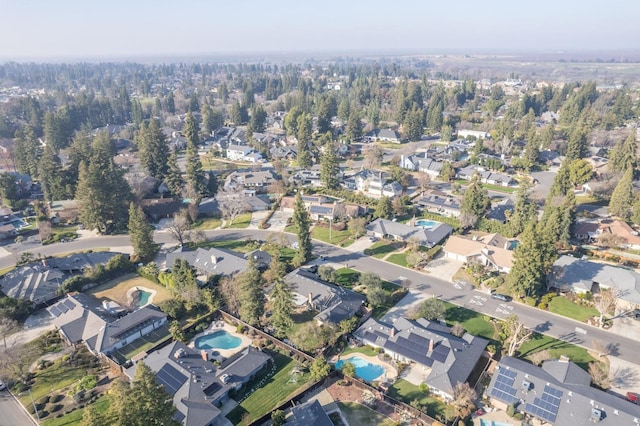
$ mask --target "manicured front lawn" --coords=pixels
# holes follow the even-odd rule
[[[391,419],[361,404],[353,402],[338,402],[337,404],[350,425],[367,425],[392,426],[396,423]]]
[[[553,358],[560,358],[561,355],[565,355],[572,361],[587,371],[589,362],[597,361],[596,359],[590,356],[586,349],[542,334],[535,333],[528,342],[524,343],[518,352],[518,356],[523,357],[527,357],[536,352],[547,349],[549,350]]]
[[[53,365],[36,373],[34,385],[31,388],[33,399],[37,401],[39,398],[52,393],[56,390],[64,388],[78,381],[87,374],[87,366],[77,367],[62,363],[61,360],[56,360]],[[19,399],[25,407],[32,402],[28,392],[23,392]]]
[[[51,235],[46,239],[42,241],[43,245],[46,245],[59,242],[64,239],[65,241],[69,241],[77,238],[78,225],[60,225],[52,228],[51,231]]]
[[[250,395],[227,415],[228,419],[235,424],[248,424],[252,421],[270,412],[281,403],[286,400],[288,396],[301,387],[309,380],[309,374],[300,375],[294,380],[291,373],[296,364],[292,359],[278,353],[271,354],[274,358],[276,374],[266,380],[266,384],[254,391],[251,389],[258,385],[254,380],[241,389],[238,400],[245,394]],[[272,372],[272,367],[268,366],[265,371]],[[259,375],[259,380],[264,375]]]
[[[348,288],[352,288],[356,284],[360,274],[359,272],[355,270],[350,268],[345,267],[336,270],[337,276],[337,284],[344,287]]]
[[[312,238],[320,240],[325,242],[343,247],[347,246],[353,243],[352,233],[347,229],[341,230],[339,231],[335,229],[331,230],[327,227],[314,226],[311,232]],[[331,238],[329,238],[330,234],[331,232]]]
[[[213,240],[198,244],[198,247],[207,248],[212,247],[234,251],[241,253],[248,253],[259,248],[259,244],[252,240]]]
[[[485,189],[498,192],[508,193],[512,193],[517,191],[517,188],[513,187],[506,187],[497,185],[487,184],[482,184],[482,187]]]
[[[461,324],[464,329],[471,334],[493,340],[497,339],[497,331],[493,323],[488,321],[488,317],[482,314],[466,308],[454,305],[448,302],[444,302],[446,307],[446,321],[448,325],[452,325],[457,322]]]
[[[250,213],[247,213],[240,215],[231,223],[231,221],[227,221],[224,227],[225,228],[242,229],[247,228],[250,224],[252,214]]]
[[[385,260],[392,263],[399,265],[399,266],[408,267],[407,258],[406,260],[407,254],[405,253],[395,253],[390,255],[385,259]]]
[[[361,353],[367,356],[372,356],[374,357],[378,355],[378,351],[372,347],[370,346],[361,346],[363,347],[346,348],[341,354],[341,356],[345,356],[349,354],[356,353]]]
[[[580,305],[571,301],[567,298],[562,296],[552,298],[549,304],[549,311],[561,315],[583,322],[592,317],[600,315],[597,309],[587,306]]]
[[[391,397],[406,403],[409,404],[416,399],[429,416],[436,418],[439,416],[444,417],[446,406],[443,402],[420,391],[417,386],[403,379],[398,379],[389,389],[387,393]]]
[[[42,422],[42,426],[65,426],[80,425],[85,408],[75,410],[70,413],[58,418],[48,419]],[[110,400],[108,396],[104,395],[95,401],[92,405],[98,413],[104,415],[110,407]]]
[[[192,229],[197,230],[205,230],[216,229],[220,227],[222,223],[222,222],[219,218],[200,218],[196,223],[192,228]]]
[[[395,243],[382,240],[384,241],[378,241],[368,248],[364,250],[364,254],[380,259],[384,258],[386,255],[395,251],[403,245],[399,243]]]

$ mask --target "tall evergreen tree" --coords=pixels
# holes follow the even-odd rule
[[[247,267],[237,278],[238,284],[240,308],[239,307],[240,318],[244,321],[252,325],[257,325],[260,321],[260,319],[264,313],[264,306],[265,300],[262,285],[261,276],[254,259],[250,257]]]
[[[66,188],[64,180],[64,175],[59,157],[56,153],[53,145],[47,145],[40,160],[38,170],[38,176],[44,196],[47,201],[59,200],[66,199]]]
[[[169,147],[165,136],[161,129],[160,122],[156,119],[152,119],[147,126],[144,122],[141,127],[139,145],[141,165],[145,168],[152,177],[158,178],[162,178],[166,175],[168,168]]]
[[[638,145],[636,140],[635,131],[633,131],[624,141],[620,141],[610,150],[608,168],[614,172],[625,172],[629,167],[636,168],[638,165]]]
[[[529,198],[529,193],[530,185],[522,182],[517,192],[517,194],[513,212],[508,216],[508,226],[512,236],[516,236],[522,233],[527,225],[536,215],[536,207]]]
[[[165,104],[166,104],[166,108],[167,112],[171,114],[175,114],[176,111],[175,106],[175,102],[173,94],[173,92],[169,92],[167,96]]]
[[[196,152],[200,141],[199,136],[199,125],[196,119],[190,111],[186,115],[183,131],[184,136],[187,140],[188,148],[192,148],[196,150]]]
[[[406,115],[403,125],[404,135],[411,141],[415,141],[420,140],[423,133],[423,111],[415,105]]]
[[[298,166],[304,168],[308,168],[312,166],[312,158],[309,145],[309,141],[298,139],[297,146],[297,162]]]
[[[634,200],[633,193],[633,169],[629,167],[624,174],[616,186],[611,196],[608,210],[610,214],[620,217],[627,221],[631,217]]]
[[[157,250],[153,238],[153,232],[154,228],[149,224],[141,207],[136,207],[132,201],[129,207],[129,215],[128,230],[135,255],[140,261],[144,262],[152,260]]]
[[[340,172],[338,160],[335,154],[332,144],[329,143],[324,146],[324,152],[321,158],[321,163],[320,176],[322,184],[329,189],[338,189],[340,184],[339,174]]]
[[[177,155],[174,150],[169,156],[168,161],[168,169],[165,181],[169,190],[174,197],[177,198],[181,196],[184,185],[184,180],[180,169],[177,162]]]
[[[555,249],[552,241],[545,237],[544,233],[540,231],[538,224],[536,220],[532,220],[527,226],[520,237],[520,241],[513,254],[514,259],[512,268],[508,275],[508,281],[510,286],[514,293],[521,297],[530,296],[535,296],[541,292],[544,288],[546,277],[549,272],[555,256]]]
[[[202,164],[197,149],[192,146],[187,147],[186,160],[186,180],[188,187],[188,189],[194,197],[198,198],[207,193],[207,190],[204,172],[202,168]]]
[[[384,196],[379,199],[375,209],[375,216],[379,218],[386,219],[390,219],[393,215],[393,207],[391,199],[388,197]]]
[[[259,105],[254,105],[251,109],[251,114],[247,128],[248,132],[252,134],[255,133],[264,132],[266,126],[266,122],[267,114],[263,106],[258,104]]]
[[[172,417],[176,414],[176,409],[173,404],[173,395],[170,395],[158,382],[155,373],[143,362],[136,363],[136,368],[129,396],[130,403],[133,407],[129,425],[139,426],[148,425],[177,426],[180,424]]]
[[[206,190],[206,196],[211,197],[215,197],[219,189],[219,187],[217,177],[213,171],[209,171],[207,175]]]
[[[346,137],[349,142],[354,142],[360,140],[362,137],[363,131],[360,116],[358,111],[351,108],[347,122],[346,131]]]
[[[41,151],[41,147],[38,141],[35,133],[32,127],[28,126],[16,134],[15,145],[15,157],[18,170],[33,177],[38,176],[38,165]]]
[[[294,259],[294,263],[299,266],[307,262],[311,259],[312,251],[312,244],[310,232],[310,224],[309,217],[302,199],[300,191],[296,195],[292,220],[296,228],[296,232],[298,239],[298,248]]]
[[[461,204],[461,212],[472,214],[479,218],[483,217],[488,206],[489,206],[490,202],[487,192],[482,186],[480,180],[480,176],[476,173],[473,177],[470,184],[466,189]]]
[[[275,283],[274,288],[271,294],[271,316],[270,318],[271,324],[276,330],[275,337],[286,337],[291,329],[293,322],[291,316],[293,309],[293,294],[287,283],[283,279],[278,278]]]

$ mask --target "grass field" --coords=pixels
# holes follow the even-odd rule
[[[123,306],[127,306],[129,302],[127,295],[128,290],[136,286],[140,286],[157,291],[153,298],[152,303],[156,304],[171,298],[171,295],[167,289],[146,279],[133,274],[128,274],[129,275],[113,280],[89,290],[88,293],[99,299],[109,299],[115,301]]]
[[[78,225],[60,225],[51,228],[51,235],[46,239],[42,241],[43,245],[46,245],[59,242],[63,239],[66,241],[72,240],[77,238]]]
[[[276,369],[276,373],[271,377],[267,379],[265,384],[260,388],[252,392],[251,390],[265,375],[259,374],[257,378],[243,387],[239,394],[241,396],[245,393],[250,395],[228,414],[227,417],[232,423],[245,425],[271,411],[287,398],[291,394],[306,383],[309,379],[308,373],[297,377],[297,381],[293,381],[291,373],[296,364],[292,359],[278,353],[273,354]],[[271,367],[266,367],[267,374],[271,371]]]
[[[341,356],[343,356],[354,353],[360,353],[365,355],[374,357],[378,355],[378,351],[375,349],[369,346],[361,346],[363,347],[348,348],[344,350],[341,354]]]
[[[77,409],[70,413],[58,418],[47,419],[41,423],[44,426],[77,426],[81,425],[84,408],[81,409]],[[110,403],[109,397],[105,395],[96,400],[92,405],[99,414],[104,414],[109,409]]]
[[[446,321],[450,326],[457,322],[461,324],[464,329],[471,334],[493,340],[497,339],[497,331],[493,323],[488,321],[488,317],[480,313],[446,302],[444,302],[446,307]]]
[[[481,186],[485,189],[497,192],[501,192],[510,194],[516,192],[518,188],[514,187],[504,187],[499,185],[485,184],[481,184]]]
[[[572,361],[587,371],[589,362],[597,361],[596,359],[590,356],[586,349],[577,346],[554,338],[536,333],[532,337],[528,342],[524,343],[518,352],[518,356],[523,357],[527,357],[536,352],[547,349],[549,350],[553,358],[558,358],[562,355],[566,356]]]
[[[199,244],[198,243],[198,247],[206,248],[211,247],[235,251],[241,253],[248,253],[259,248],[259,244],[252,240],[215,240]]]
[[[231,228],[236,229],[242,229],[247,228],[250,224],[251,219],[252,215],[251,213],[240,214],[231,224],[228,220],[223,228],[227,229]]]
[[[392,426],[396,424],[393,420],[361,404],[353,402],[338,402],[338,405],[343,414],[350,425],[369,425],[388,426]]]
[[[219,218],[200,218],[192,228],[194,230],[205,230],[216,229],[221,226],[222,222]]]
[[[344,287],[348,288],[352,288],[356,284],[360,274],[359,272],[353,269],[349,268],[340,268],[336,270],[337,276],[337,284]]]
[[[398,250],[404,244],[400,243],[395,243],[387,241],[382,240],[375,243],[368,248],[364,250],[364,254],[380,259],[393,252]]]
[[[354,242],[351,232],[347,229],[340,231],[333,229],[331,231],[331,238],[329,238],[330,231],[329,228],[314,226],[311,232],[311,237],[325,242],[343,247],[350,245]]]
[[[551,299],[549,306],[549,311],[557,314],[578,320],[583,322],[592,317],[600,315],[597,309],[590,307],[577,304],[564,297],[558,296]]]
[[[87,367],[74,367],[70,365],[63,365],[61,360],[56,360],[51,366],[39,371],[35,372],[35,382],[31,388],[31,392],[35,401],[44,396],[48,395],[59,389],[62,389],[78,381],[87,374]],[[23,392],[19,398],[24,407],[32,403],[31,398],[28,392]]]
[[[435,418],[438,414],[444,417],[446,406],[443,402],[424,393],[419,390],[418,387],[403,379],[399,379],[389,388],[388,395],[396,399],[409,404],[416,399],[426,412],[430,416]]]
[[[399,266],[408,267],[407,258],[406,260],[407,254],[405,253],[395,253],[388,256],[385,260],[392,263],[399,265]]]

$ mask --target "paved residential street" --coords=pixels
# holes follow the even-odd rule
[[[25,411],[18,402],[8,390],[0,391],[0,426],[20,426],[35,425],[36,423]]]

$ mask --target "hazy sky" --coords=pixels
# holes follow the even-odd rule
[[[0,0],[0,58],[11,59],[153,55],[262,52],[283,52],[412,49],[438,50],[453,49],[521,49],[541,51],[640,49],[640,26],[637,22],[640,11],[640,0],[539,0],[535,1],[501,0],[467,0],[445,1],[421,0],[327,0],[323,1],[295,0],[173,0]]]

